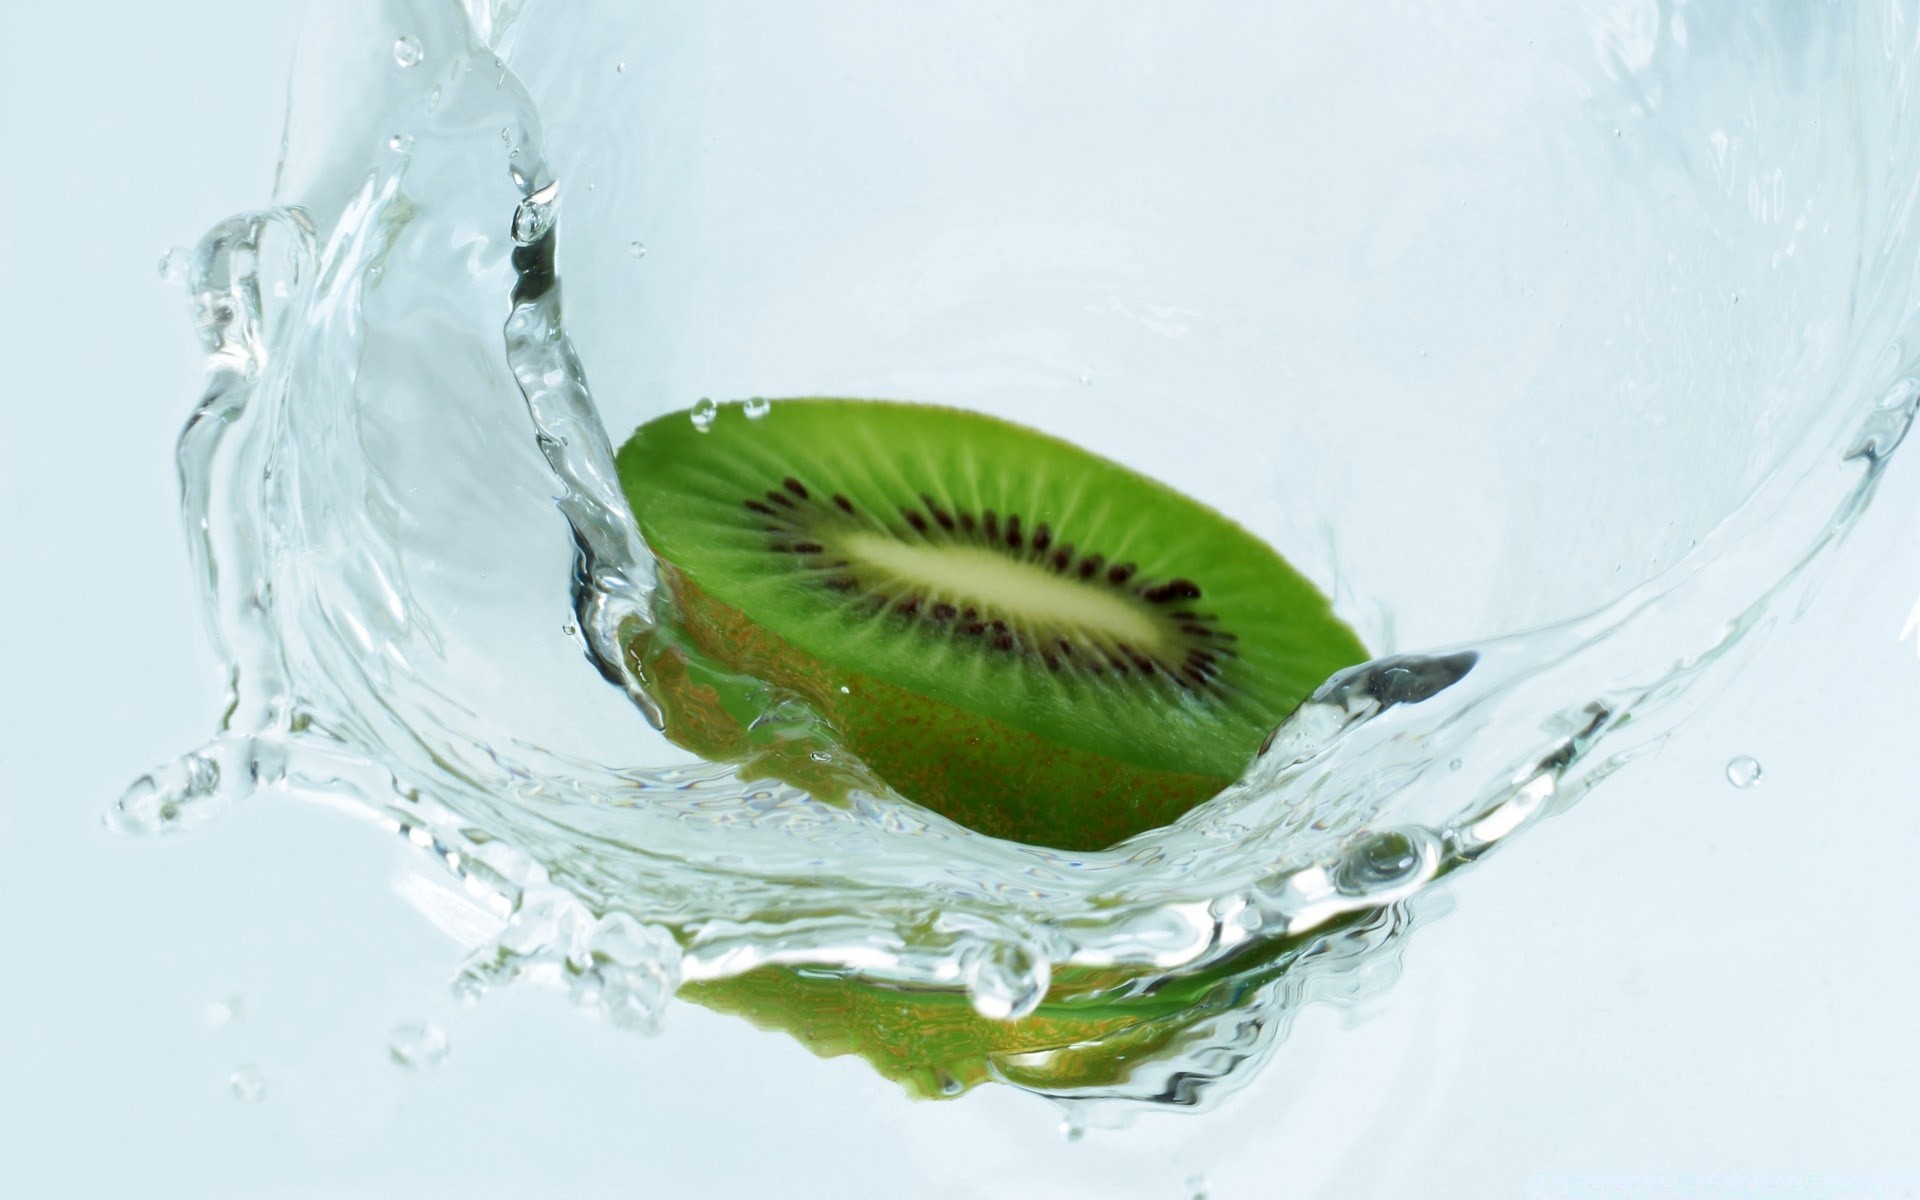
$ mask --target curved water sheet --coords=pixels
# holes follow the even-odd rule
[[[132,786],[110,819],[129,831],[181,830],[260,788],[345,798],[443,859],[496,929],[458,974],[472,992],[521,976],[555,980],[623,1026],[652,1028],[675,992],[854,1053],[924,1095],[997,1080],[1103,1110],[1200,1104],[1263,1062],[1299,1004],[1378,983],[1432,884],[1555,811],[1671,729],[1748,639],[1808,593],[1803,577],[1857,519],[1913,416],[1916,155],[1910,80],[1920,29],[1909,6],[1514,4],[1495,21],[1336,11],[1215,28],[1172,7],[1005,13],[911,30],[887,13],[854,27],[794,4],[737,24],[698,7],[358,2],[326,5],[301,48],[275,209],[223,222],[202,241],[191,273],[209,382],[178,446],[188,533],[232,689],[218,737]],[[653,575],[613,475],[609,435],[707,392],[873,394],[968,403],[1037,423],[1158,474],[1236,516],[1317,577],[1383,658],[1327,681],[1233,787],[1176,824],[1103,852],[1069,854],[985,839],[873,787],[838,805],[684,755],[663,738],[625,648],[649,615]],[[839,753],[804,713],[770,695],[760,733]],[[1064,111],[1079,155],[1056,170],[1051,116]],[[1118,113],[1120,129],[1084,125],[1088,106]],[[1194,239],[1240,221],[1224,250]]]

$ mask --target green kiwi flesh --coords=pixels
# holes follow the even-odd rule
[[[699,424],[680,411],[642,425],[618,455],[618,471],[638,525],[662,565],[669,639],[635,649],[667,715],[668,734],[703,755],[741,755],[750,717],[719,681],[728,670],[798,693],[822,716],[836,740],[900,794],[983,834],[1070,850],[1098,850],[1172,820],[1237,779],[1269,733],[1325,678],[1367,655],[1318,590],[1266,545],[1215,511],[1121,465],[1012,422],[951,408],[881,401],[814,398],[777,401],[756,419],[732,403]],[[833,789],[808,775],[816,755],[769,756],[763,771],[820,792]]]

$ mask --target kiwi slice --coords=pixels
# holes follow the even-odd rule
[[[1174,819],[1238,778],[1269,732],[1331,673],[1365,659],[1365,649],[1316,589],[1266,545],[1218,513],[1118,464],[1031,429],[960,409],[890,402],[816,398],[778,401],[756,418],[734,403],[698,422],[674,412],[640,427],[618,455],[618,471],[642,533],[662,563],[667,638],[634,648],[667,714],[668,734],[702,754],[751,755],[752,704],[726,685],[729,671],[798,694],[822,717],[834,739],[903,796],[984,834],[1070,850],[1101,849]],[[764,772],[829,795],[836,782],[811,766],[824,755],[770,752],[761,758]]]

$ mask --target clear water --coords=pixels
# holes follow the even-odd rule
[[[1377,986],[1437,881],[1577,798],[1709,697],[1740,644],[1806,595],[1817,563],[1858,517],[1914,415],[1915,169],[1908,76],[1920,33],[1902,12],[1729,5],[1484,6],[1485,21],[1409,8],[1214,18],[1153,7],[837,20],[795,5],[740,20],[695,7],[414,5],[330,5],[297,62],[276,208],[216,226],[185,269],[208,356],[208,388],[179,443],[186,517],[232,699],[216,738],[133,786],[112,817],[130,831],[185,829],[262,786],[340,797],[399,830],[467,881],[474,912],[436,915],[477,943],[458,980],[471,993],[520,977],[554,981],[625,1027],[656,1028],[676,987],[785,963],[964,994],[986,1018],[1025,1016],[1076,972],[1119,975],[1112,1002],[1201,977],[1224,985],[1167,1020],[1171,1036],[1125,1079],[1054,1091],[1067,1100],[1202,1104],[1258,1067],[1300,1003]],[[982,839],[889,795],[838,808],[686,758],[656,732],[620,649],[620,623],[645,617],[652,576],[610,473],[609,436],[698,398],[866,394],[960,403],[1037,424],[1156,475],[1234,515],[1319,580],[1384,660],[1328,683],[1236,787],[1176,825],[1100,854],[1065,854]],[[975,1078],[909,1080],[937,1094]]]

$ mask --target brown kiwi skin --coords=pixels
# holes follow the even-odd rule
[[[661,571],[678,613],[677,624],[697,651],[748,675],[773,682],[804,697],[831,727],[862,729],[856,750],[865,765],[902,795],[970,829],[991,836],[1072,851],[1102,850],[1144,831],[1166,825],[1230,784],[1225,778],[1118,763],[1109,756],[1075,748],[969,712],[963,712],[873,676],[810,656],[703,590],[681,570],[663,562]],[[676,709],[687,705],[666,694],[668,734],[674,737]],[[687,744],[698,753],[710,745]]]

